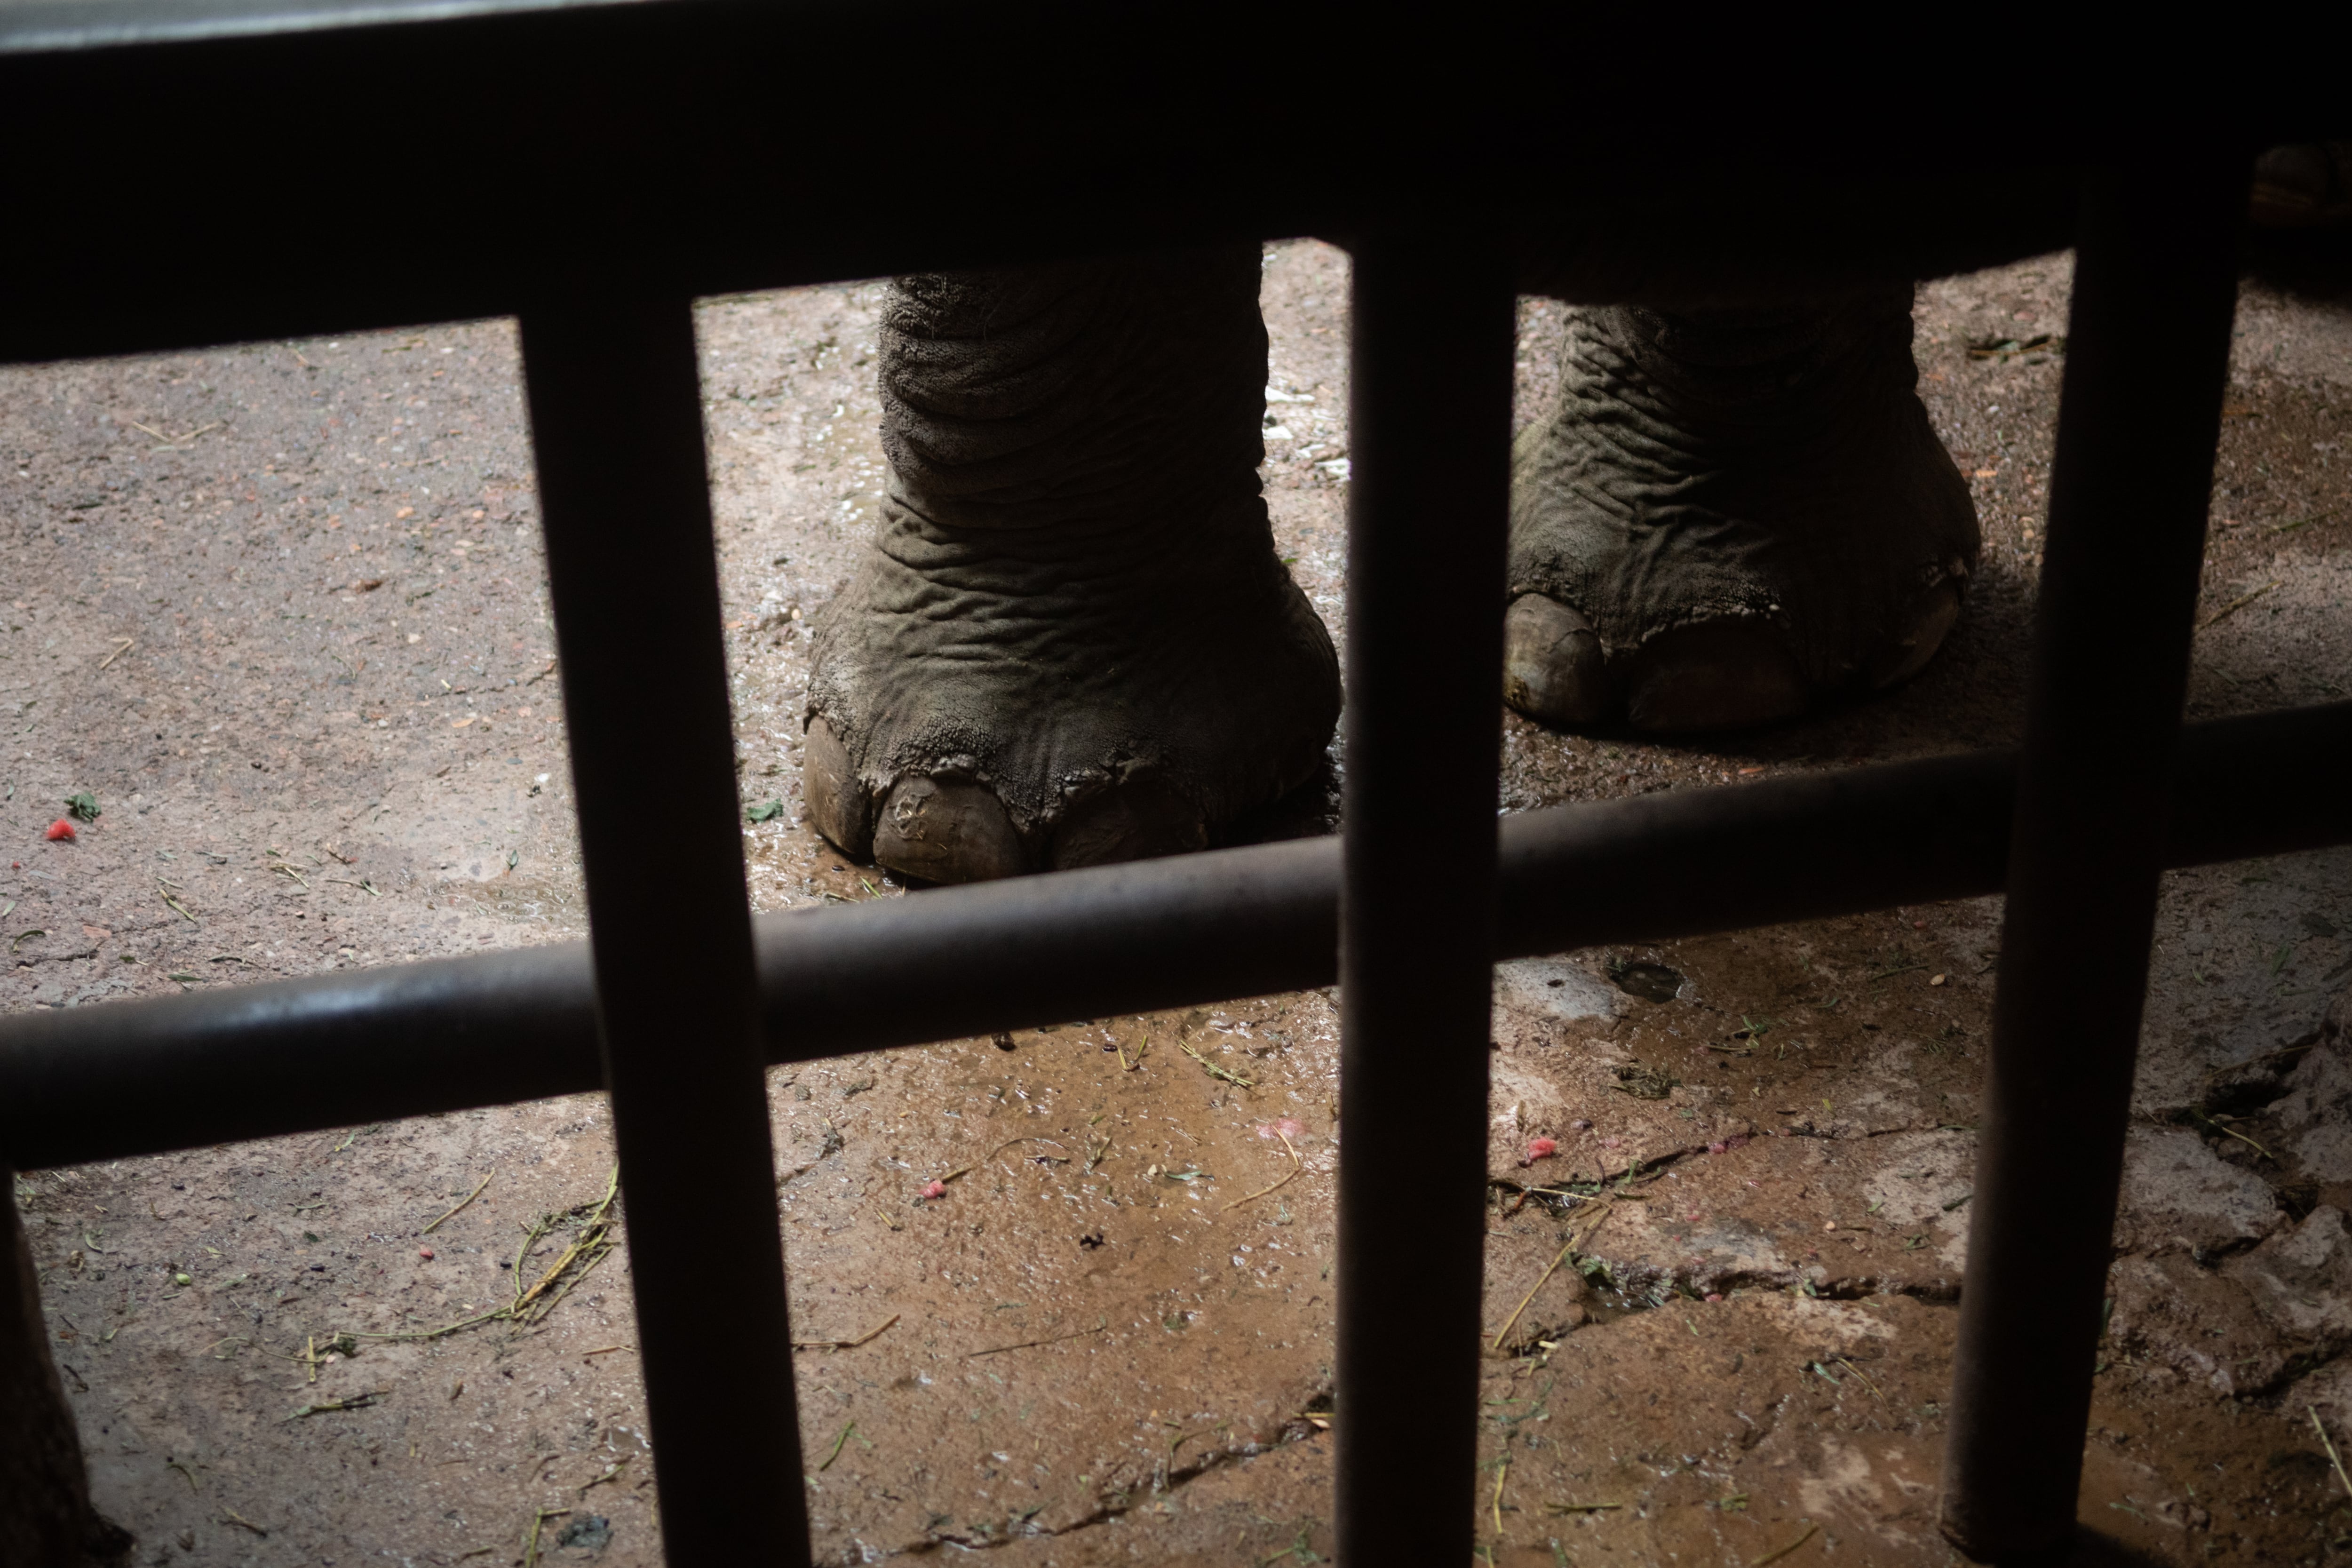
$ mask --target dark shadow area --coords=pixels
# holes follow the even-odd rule
[[[2074,1542],[2054,1552],[1999,1559],[1998,1568],[2171,1568],[2167,1559],[2129,1545],[2102,1531],[2082,1526]]]
[[[1213,847],[1226,847],[1327,836],[1339,831],[1341,807],[1340,770],[1328,751],[1323,762],[1307,781],[1282,796],[1239,817],[1215,837]]]
[[[2242,268],[2245,278],[2297,296],[2304,301],[2338,309],[2352,309],[2352,227],[2286,230],[2249,228]]]

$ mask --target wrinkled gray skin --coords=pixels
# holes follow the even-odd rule
[[[1515,447],[1505,698],[1528,715],[1568,726],[1627,719],[1638,729],[1669,731],[1738,727],[1795,716],[1826,692],[1885,689],[1918,672],[1952,626],[1980,550],[1978,523],[1967,488],[1916,395],[1907,285],[1780,308],[1669,314],[1632,307],[1579,310],[1570,319],[1558,404],[1550,418],[1528,427]]]
[[[883,441],[892,472],[874,548],[845,592],[818,615],[803,782],[814,825],[849,853],[934,882],[968,880],[1201,848],[1237,816],[1297,786],[1318,768],[1339,710],[1339,667],[1328,635],[1276,558],[1257,477],[1267,342],[1256,309],[1259,248],[1239,247],[898,280],[886,309],[882,341]],[[1881,689],[1917,671],[1952,625],[1979,547],[1971,500],[1915,395],[1907,285],[1782,306],[1672,315],[1622,306],[1575,312],[1555,412],[1523,434],[1516,452],[1504,696],[1525,713],[1562,725],[1613,722],[1664,731],[1740,726],[1791,716],[1829,692]]]
[[[844,849],[917,877],[953,882],[1199,848],[1236,815],[1296,787],[1318,767],[1339,710],[1339,667],[1329,636],[1276,557],[1257,475],[1267,341],[1256,310],[1260,251],[1255,245],[1142,258],[899,279],[886,309],[882,335],[883,441],[892,471],[874,547],[848,587],[817,618],[803,789],[817,826]]]

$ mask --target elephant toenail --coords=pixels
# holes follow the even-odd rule
[[[1582,614],[1544,595],[1530,592],[1513,602],[1506,615],[1504,699],[1513,708],[1532,718],[1559,726],[1599,722],[1610,713],[1612,692],[1599,640]]]
[[[1073,805],[1055,832],[1050,858],[1055,868],[1072,868],[1191,852],[1207,847],[1207,826],[1200,809],[1159,780],[1148,777],[1124,781]]]
[[[1634,657],[1628,684],[1628,718],[1636,728],[1654,731],[1690,731],[1748,727],[1794,717],[1808,706],[1808,684],[1792,658],[1767,631],[1735,621],[1713,621],[1674,629],[1650,638]]]
[[[1913,678],[1933,657],[1958,617],[1961,598],[1956,585],[1947,581],[1922,595],[1911,607],[1905,625],[1890,645],[1873,659],[1867,676],[1873,689],[1885,689]]]
[[[871,837],[875,861],[895,871],[933,882],[958,883],[1020,875],[1031,869],[1029,858],[1004,809],[993,792],[978,784],[914,775],[900,779],[885,799]]]
[[[803,794],[812,823],[824,837],[854,858],[864,859],[870,850],[873,835],[871,803],[865,790],[857,785],[845,749],[827,721],[821,717],[812,720],[807,728],[803,762]]]

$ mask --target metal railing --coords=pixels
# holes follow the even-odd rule
[[[1580,81],[1572,113],[1549,72],[1638,43],[1534,8],[1459,18],[1331,53],[1357,18],[1326,8],[1141,7],[1106,36],[1097,9],[767,5],[724,0],[490,5],[427,0],[287,7],[76,0],[0,10],[0,142],[23,150],[0,276],[0,360],[26,361],[505,313],[520,316],[593,936],[575,945],[0,1020],[0,1163],[38,1167],[606,1087],[613,1101],[667,1553],[679,1564],[809,1560],[762,1071],[765,1064],[1330,983],[1342,985],[1337,1530],[1349,1565],[1465,1563],[1471,1547],[1490,967],[1498,958],[2007,890],[2009,899],[1948,1453],[1945,1528],[1973,1556],[2018,1558],[2063,1542],[2074,1502],[2159,868],[2352,841],[2352,707],[2181,728],[2189,641],[2225,363],[2250,128],[2106,166],[2078,118],[1922,133],[1888,169],[1846,129],[1790,126],[1783,109],[1816,89],[1866,120],[1853,56],[1769,69],[1734,37],[1701,47],[1669,130],[1629,131],[1644,83]],[[697,293],[1199,239],[1315,232],[1344,237],[1355,259],[1344,835],[752,921],[746,900],[689,303]],[[1494,805],[1514,290],[1717,296],[1857,268],[1927,273],[2074,242],[2079,257],[2024,749],[1528,814],[1496,825]],[[287,223],[259,232],[229,186],[143,188],[123,212],[122,158],[194,126],[224,143],[222,165],[269,184]],[[1304,192],[1270,189],[1246,103],[1276,100],[1349,131],[1344,164]],[[697,1375],[691,1304],[716,1293],[774,1326],[737,1344],[724,1384]],[[428,245],[385,247],[382,182],[349,166],[394,132]],[[656,984],[625,959],[659,908],[662,943],[702,955],[694,985]],[[633,851],[631,824],[656,814],[676,829],[657,870]],[[1460,917],[1425,921],[1423,866],[1439,859]],[[624,621],[665,659],[635,661],[604,629]]]

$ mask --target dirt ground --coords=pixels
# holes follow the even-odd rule
[[[585,930],[513,331],[489,322],[1,373],[0,762],[0,1007],[58,1007],[579,936]],[[1493,1564],[1951,1562],[1932,1521],[2000,908],[1987,900],[1502,966],[1496,992],[1479,1553]],[[825,1561],[983,1549],[1000,1564],[1313,1563],[1328,1555],[1336,1019],[1330,997],[1313,993],[838,1060],[770,1080],[794,1323],[800,1352],[805,1486]],[[599,1245],[612,1148],[602,1100],[585,1097],[22,1175],[16,1185],[102,1508],[139,1535],[139,1563],[652,1564],[660,1557],[625,1251]],[[2179,873],[2167,879],[2082,1518],[2158,1561],[2322,1563],[2352,1549],[2352,1510],[2312,1420],[2352,1436],[2352,1049],[2319,1025],[2352,967],[2352,851]],[[879,492],[873,284],[709,300],[699,311],[745,805],[782,808],[743,833],[754,898],[765,910],[906,895],[891,878],[831,852],[803,823],[797,774],[809,615],[847,574]],[[1678,745],[1506,723],[1502,804],[1511,810],[2003,743],[2015,738],[2065,322],[2065,257],[1924,286],[1916,311],[1923,395],[1976,489],[1989,540],[1973,601],[1948,650],[1906,691],[1756,737]],[[2200,718],[2346,696],[2352,305],[2254,282],[2243,295],[2190,708]],[[1341,630],[1348,276],[1341,253],[1304,241],[1268,247],[1265,299],[1274,342],[1265,474],[1284,554],[1334,631]],[[1548,395],[1561,312],[1524,307],[1521,419]],[[709,1302],[709,1376],[759,1325]],[[80,790],[102,811],[68,843],[42,837]]]

